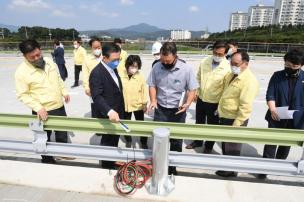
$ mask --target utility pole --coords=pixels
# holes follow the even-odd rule
[[[52,34],[49,28],[49,36],[50,42],[52,39]]]
[[[4,39],[4,28],[2,28],[2,31],[0,33],[2,35],[2,39]]]
[[[272,40],[273,34],[273,26],[271,26],[270,31],[270,37]]]
[[[26,25],[25,27],[25,35],[26,39],[28,39],[28,35]]]

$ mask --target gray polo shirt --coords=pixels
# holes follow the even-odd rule
[[[182,93],[189,90],[196,90],[199,86],[195,75],[193,70],[190,66],[183,62],[178,59],[174,68],[170,70],[168,70],[163,66],[161,62],[158,62],[154,65],[152,70],[147,81],[148,87],[156,87],[157,91],[157,101],[160,106],[167,108],[179,108],[179,103],[182,97]]]

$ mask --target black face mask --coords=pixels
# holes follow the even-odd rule
[[[34,67],[40,69],[44,70],[46,62],[45,64],[45,62],[42,56],[41,58],[36,61],[30,62]]]
[[[177,59],[175,59],[173,63],[169,64],[166,64],[162,63],[162,64],[167,70],[171,70],[173,67],[174,69],[174,67],[176,63]]]
[[[287,77],[292,78],[297,78],[298,77],[300,73],[300,69],[292,69],[288,67],[285,67],[285,72],[287,76]]]

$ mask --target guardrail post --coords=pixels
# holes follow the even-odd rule
[[[150,182],[147,187],[148,191],[152,194],[159,195],[168,195],[174,188],[174,178],[172,174],[172,176],[168,176],[169,154],[169,144],[170,130],[166,128],[158,128],[153,130],[153,157],[152,161],[153,163],[153,171],[152,178]]]
[[[34,132],[34,136],[33,147],[34,151],[39,154],[43,154],[47,153],[47,145],[46,147],[47,139],[47,132],[44,131],[43,122],[42,122],[39,120],[34,120],[29,123],[29,125],[30,129]]]
[[[298,163],[298,167],[297,165],[298,169],[298,174],[304,175],[304,145],[303,143],[302,150],[302,156]]]

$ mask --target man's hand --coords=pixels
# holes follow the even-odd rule
[[[276,121],[280,121],[280,119],[277,112],[276,108],[275,108],[271,110],[270,109],[272,119]]]
[[[108,115],[109,116],[109,120],[114,123],[118,123],[120,120],[119,115],[116,111],[112,110],[111,110]]]
[[[46,121],[48,119],[48,115],[47,111],[43,108],[41,109],[37,112],[38,119],[43,120],[41,121]]]
[[[150,112],[154,109],[157,109],[157,101],[154,101],[150,103],[148,108],[148,112]]]
[[[87,89],[86,91],[85,89],[85,94],[90,97],[91,97],[91,93],[89,89]]]
[[[174,114],[177,115],[181,113],[186,112],[190,105],[185,103],[185,104],[180,107],[179,106],[179,111]]]
[[[71,96],[67,95],[65,96],[64,97],[65,103],[69,103],[70,101],[70,97]]]

